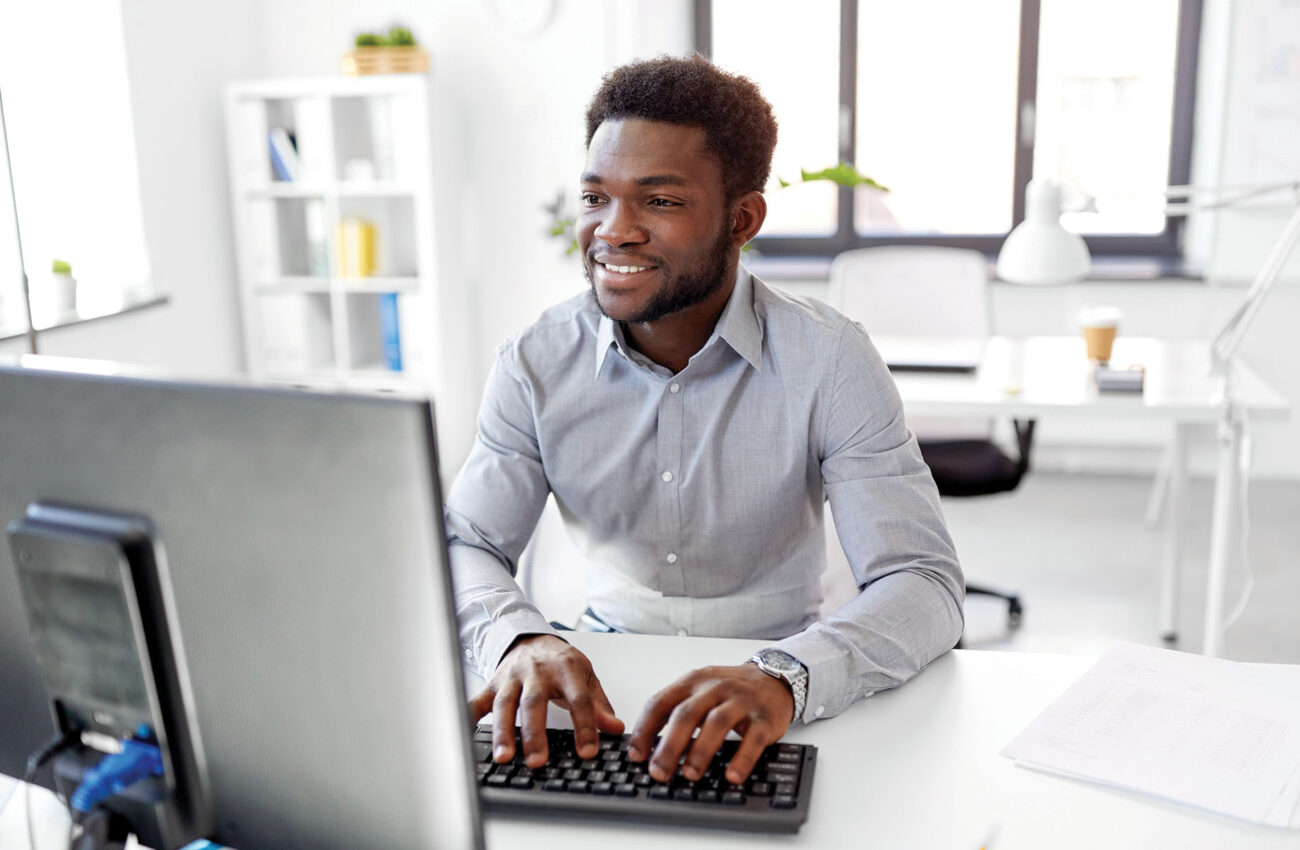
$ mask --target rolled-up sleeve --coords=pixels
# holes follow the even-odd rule
[[[531,391],[511,363],[512,352],[503,345],[488,380],[478,418],[476,441],[448,496],[444,512],[460,636],[467,656],[485,679],[489,677],[510,645],[522,634],[555,633],[539,610],[529,601],[514,579],[520,556],[534,530],[549,493],[535,429]]]
[[[861,592],[833,615],[776,644],[801,660],[810,671],[804,721],[834,716],[865,695],[903,683],[958,641],[963,625],[964,579],[943,519],[937,489],[904,418],[901,400],[883,361],[859,326],[846,322],[840,338],[835,368],[829,379],[821,431],[821,471],[841,542]]]

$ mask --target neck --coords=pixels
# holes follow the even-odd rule
[[[711,336],[735,286],[735,269],[733,266],[725,285],[703,302],[652,322],[622,324],[626,340],[635,349],[654,362],[677,373],[686,367],[691,357],[701,349]]]

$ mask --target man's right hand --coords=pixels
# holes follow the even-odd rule
[[[469,702],[473,723],[493,712],[493,760],[499,763],[511,761],[515,754],[514,727],[518,711],[526,764],[533,768],[542,766],[548,758],[546,727],[548,704],[553,702],[569,710],[572,716],[577,754],[585,760],[598,755],[599,731],[622,734],[625,724],[618,719],[587,657],[563,640],[552,635],[528,635],[518,639],[503,657],[487,686]]]

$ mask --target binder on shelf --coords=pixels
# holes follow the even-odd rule
[[[299,179],[301,171],[300,163],[293,137],[285,128],[275,127],[268,134],[268,139],[271,160],[276,179],[280,181],[295,181]]]
[[[353,278],[369,277],[376,271],[376,228],[371,222],[355,217],[346,217],[338,222],[336,243],[338,272],[342,277]]]
[[[384,364],[390,371],[401,372],[403,367],[402,360],[399,303],[398,293],[381,293],[379,297],[379,317],[382,349]]]

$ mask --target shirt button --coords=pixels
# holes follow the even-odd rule
[[[666,561],[670,564],[674,564],[678,561],[678,557],[676,553],[669,553],[666,557]]]
[[[678,383],[674,383],[669,386],[670,393],[676,394],[680,392],[680,386]]]
[[[815,711],[815,717],[822,717],[825,712],[825,705],[819,705]]]
[[[689,632],[684,628],[680,628],[676,631],[676,635],[682,637],[689,636]]]
[[[664,471],[661,477],[664,482],[671,482],[673,478],[673,475],[671,471]]]

